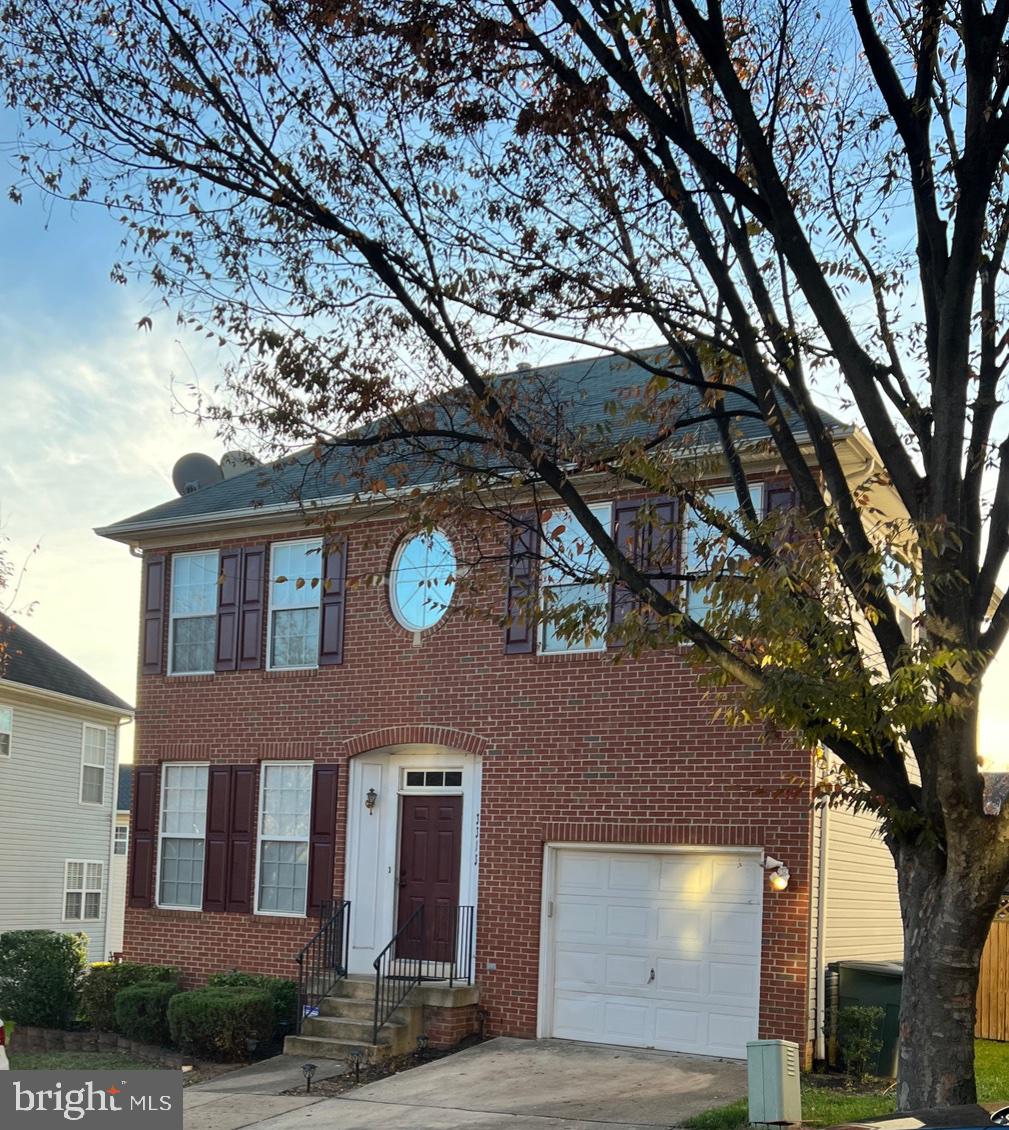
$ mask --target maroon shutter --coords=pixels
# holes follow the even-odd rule
[[[648,502],[653,516],[645,523],[639,523],[639,512],[644,503],[640,500],[618,502],[614,508],[614,538],[618,546],[642,572],[676,573],[677,559],[677,500],[661,497]],[[618,625],[638,603],[637,597],[623,584],[617,582],[613,585],[611,601],[611,624]],[[667,597],[674,591],[675,583],[669,576],[654,579],[653,586]]]
[[[335,861],[336,810],[337,802],[338,766],[315,765],[313,769],[313,782],[310,829],[307,912],[311,916],[321,916],[323,902],[331,899]]]
[[[504,651],[509,654],[531,653],[535,651],[536,637],[536,627],[526,608],[535,591],[536,581],[536,562],[539,546],[538,516],[534,513],[521,516],[519,520],[524,524],[512,529],[510,536],[507,596],[505,613],[506,617]]]
[[[162,554],[150,557],[144,557],[142,662],[142,674],[160,674],[162,670],[162,661],[165,603],[166,559]]]
[[[229,818],[229,843],[226,910],[230,912],[251,913],[255,844],[256,768],[252,766],[237,766],[232,768],[231,787],[231,800]]]
[[[208,911],[224,911],[226,906],[228,863],[229,823],[232,771],[230,767],[217,765],[209,768],[208,779],[204,873],[203,910]]]
[[[242,565],[242,549],[221,550],[219,558],[218,603],[215,671],[230,671],[236,669],[238,659],[239,611]]]
[[[345,601],[345,581],[347,544],[345,538],[326,543],[323,550],[322,589],[320,604],[320,632],[319,665],[334,665],[342,663]]]
[[[141,767],[134,768],[132,813],[131,820],[131,849],[128,890],[128,906],[133,907],[150,907],[152,903],[157,817],[157,767]]]
[[[238,649],[237,667],[241,670],[257,669],[261,666],[265,577],[265,546],[244,549],[240,579]]]
[[[794,487],[790,484],[775,484],[766,486],[765,493],[765,517],[778,510],[790,510],[796,506],[797,496]]]

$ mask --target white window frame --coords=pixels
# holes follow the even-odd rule
[[[450,795],[463,794],[463,784],[455,785],[407,785],[407,774],[415,772],[440,772],[444,773],[455,772],[463,774],[462,780],[465,780],[465,770],[462,764],[444,767],[425,765],[421,766],[413,765],[401,767],[398,791],[400,795]]]
[[[275,666],[272,660],[273,615],[275,611],[301,610],[311,606],[301,605],[276,605],[274,599],[277,591],[274,573],[274,550],[279,547],[307,546],[318,551],[319,569],[319,582],[315,587],[317,606],[321,615],[321,604],[323,588],[323,539],[294,539],[271,543],[267,581],[269,593],[267,609],[266,669],[273,671],[313,670],[318,668],[318,646],[316,650],[316,661],[310,664],[289,666],[285,665]]]
[[[105,909],[104,896],[105,874],[104,862],[99,860],[65,859],[64,866],[63,901],[61,912],[61,922],[101,922]],[[71,893],[79,893],[81,897],[81,916],[68,916],[66,909],[67,895]],[[68,885],[68,873],[70,865],[80,865],[82,869],[82,887],[71,890]],[[85,916],[87,895],[97,893],[99,898],[99,907],[98,914],[94,916]],[[87,886],[88,867],[98,866],[100,875],[98,887]]]
[[[202,550],[172,554],[170,559],[171,567],[169,579],[168,641],[167,672],[169,676],[193,676],[214,674],[213,663],[208,671],[188,671],[178,672],[174,670],[174,637],[175,623],[177,619],[186,619],[205,618],[186,615],[176,616],[174,609],[174,589],[176,566],[176,562],[184,558],[205,557],[216,555],[218,559],[218,575],[220,568],[220,552],[216,550]],[[214,649],[216,653],[216,603],[213,615],[215,622],[215,641]]]
[[[606,583],[601,582],[601,587],[605,586],[606,622],[598,641],[590,645],[565,643],[564,647],[546,647],[546,633],[547,625],[541,621],[538,628],[537,652],[542,655],[563,655],[605,652],[607,647],[606,634],[610,626],[612,582]],[[607,531],[612,534],[613,512],[613,503],[609,501],[590,504],[589,508]],[[545,607],[545,589],[562,587],[563,582],[559,584],[551,584],[543,581],[543,570],[550,567],[549,561],[544,561],[538,587],[541,610]],[[568,509],[552,512],[551,523],[566,516],[568,521],[577,521]],[[573,585],[580,582],[568,581]]]
[[[734,485],[724,483],[701,492],[715,510],[725,512],[730,516],[739,513],[738,497]],[[708,531],[714,530],[714,536],[718,536],[718,532],[704,520],[701,514],[688,507],[687,519],[681,534],[681,553],[685,574],[691,572],[691,541],[694,536],[693,518],[706,529],[700,540],[707,540]],[[683,586],[684,590],[683,609],[692,619],[703,620],[707,614],[707,605],[702,592],[698,601],[692,581],[686,581]],[[763,520],[766,501],[764,480],[750,483],[750,496],[759,519]],[[739,556],[746,556],[740,549]]]
[[[129,824],[117,824],[114,829],[113,850],[113,854],[118,857],[124,857],[128,855],[129,845]],[[120,844],[124,850],[119,851]]]
[[[108,776],[109,756],[112,744],[112,731],[110,727],[92,723],[83,723],[82,727],[79,784],[78,798],[80,804],[92,807],[104,807]],[[85,800],[83,795],[84,775],[85,768],[98,768],[97,765],[86,761],[87,747],[87,735],[89,730],[102,732],[105,736],[104,757],[102,767],[102,791],[101,800],[97,801]]]
[[[163,852],[162,847],[164,838],[185,839],[198,839],[198,836],[164,832],[164,810],[167,791],[165,787],[166,768],[180,767],[203,768],[208,771],[207,786],[209,790],[209,762],[170,761],[162,763],[159,778],[159,789],[157,855],[155,881],[154,904],[157,908],[195,913],[202,913],[202,897],[200,906],[180,906],[161,902],[161,888],[160,884]],[[206,825],[203,832],[204,851],[204,878],[206,863]]]
[[[286,761],[260,761],[257,821],[254,913],[259,916],[289,918],[303,918],[307,917],[311,860],[310,856],[312,807],[314,802],[314,782],[310,782],[309,797],[309,832],[305,837],[295,836],[263,835],[264,797],[268,767],[280,766],[291,767],[307,767],[311,770],[315,766],[313,761]],[[260,909],[260,878],[262,858],[262,846],[264,839],[270,842],[282,842],[305,843],[309,850],[309,870],[306,876],[305,907],[301,912]]]
[[[445,617],[451,610],[451,605],[455,590],[455,580],[458,576],[459,569],[455,546],[449,534],[439,526],[432,531],[432,536],[438,536],[446,542],[451,556],[451,573],[453,580],[450,594],[444,605],[431,607],[436,616],[431,622],[421,627],[409,622],[409,618],[402,608],[398,594],[400,574],[404,553],[417,539],[427,536],[423,531],[412,532],[403,537],[396,549],[389,572],[388,592],[390,609],[396,622],[405,630],[415,635],[429,631],[443,621]]]
[[[7,738],[7,744],[6,753],[0,751],[0,760],[8,760],[12,757],[14,742],[14,707],[0,703],[0,718],[6,713],[9,719],[6,730],[0,726],[0,735],[5,735]]]

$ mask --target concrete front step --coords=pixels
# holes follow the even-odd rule
[[[374,1063],[389,1057],[392,1053],[388,1045],[363,1044],[355,1041],[344,1041],[333,1039],[300,1035],[296,1036],[288,1035],[284,1042],[284,1054],[304,1056],[322,1059],[349,1061],[350,1054],[356,1050],[363,1051],[366,1062]]]
[[[371,1043],[374,1023],[370,1020],[360,1020],[328,1015],[307,1018],[303,1021],[301,1035],[347,1041],[357,1044]],[[401,1043],[397,1038],[407,1026],[405,1023],[391,1023],[384,1025],[380,1034],[379,1043],[394,1046]]]
[[[375,992],[375,978],[362,976],[348,976],[337,983],[330,991],[330,998],[347,998],[374,1002]]]

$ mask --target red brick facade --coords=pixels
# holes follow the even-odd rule
[[[806,1041],[809,926],[811,755],[786,739],[715,722],[717,695],[703,687],[681,653],[670,650],[615,664],[613,654],[504,655],[501,628],[489,620],[502,609],[503,581],[491,576],[473,617],[456,607],[418,643],[392,619],[384,586],[369,581],[384,574],[403,528],[392,520],[349,528],[347,605],[342,665],[307,671],[240,671],[197,677],[141,676],[138,699],[137,765],[188,759],[239,765],[289,757],[334,763],[341,768],[334,893],[340,895],[344,870],[347,764],[356,754],[399,743],[429,743],[482,754],[477,974],[488,1034],[535,1036],[543,844],[558,841],[755,846],[787,861],[792,877],[787,891],[764,899],[760,1035]],[[127,910],[124,950],[129,960],[175,963],[195,983],[217,970],[235,967],[291,976],[294,954],[315,929],[315,920],[136,908]],[[206,547],[207,542],[164,549],[165,553]],[[261,533],[230,545],[270,541]]]

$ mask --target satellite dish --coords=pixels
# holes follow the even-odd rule
[[[172,474],[173,483],[179,495],[188,495],[221,481],[223,477],[222,469],[211,457],[201,453],[190,453],[180,458],[175,464]]]
[[[229,451],[222,457],[220,466],[224,479],[230,479],[261,465],[259,461],[249,453],[241,451]]]

